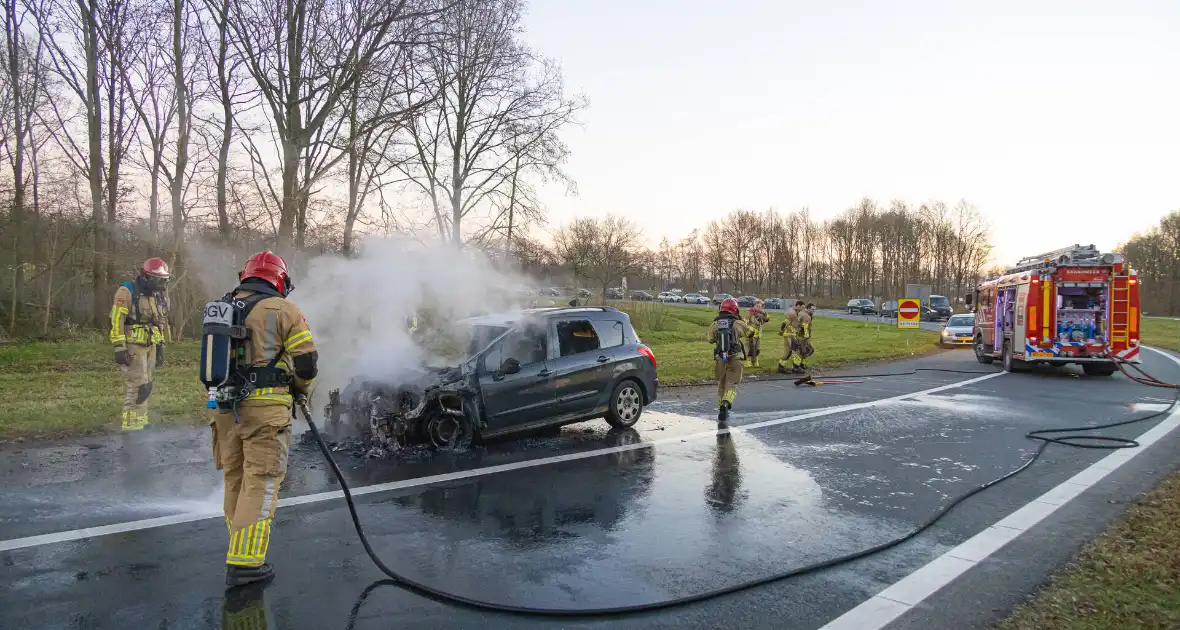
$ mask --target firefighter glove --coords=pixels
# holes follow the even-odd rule
[[[164,346],[162,343],[156,345],[156,354],[155,367],[158,369],[163,368],[164,364]]]
[[[788,323],[784,322],[780,325],[780,336],[785,336],[786,334],[786,328],[787,324]]]
[[[115,363],[122,366],[131,366],[131,359],[126,349],[116,349],[114,356]]]

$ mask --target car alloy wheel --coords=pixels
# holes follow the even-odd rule
[[[625,424],[631,424],[636,420],[642,409],[642,397],[633,385],[628,385],[620,390],[616,398],[616,409],[619,417]]]

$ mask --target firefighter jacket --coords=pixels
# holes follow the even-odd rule
[[[275,296],[263,299],[256,304],[246,317],[245,325],[249,332],[246,348],[246,362],[256,368],[263,368],[275,361],[274,366],[286,373],[289,379],[289,385],[259,386],[242,402],[242,406],[284,405],[290,407],[293,401],[292,393],[308,393],[317,372],[318,355],[306,319],[296,305],[284,298]],[[234,293],[235,298],[248,297],[252,292],[239,287]]]
[[[804,310],[799,313],[798,318],[798,332],[797,337],[801,338],[810,339],[811,335],[811,326],[813,318],[810,312]]]
[[[760,337],[762,328],[765,324],[769,322],[769,318],[763,309],[750,308],[747,317],[747,322],[754,332],[754,337]]]
[[[109,335],[110,342],[118,349],[125,349],[127,344],[146,346],[164,343],[171,333],[168,327],[166,301],[162,294],[142,292],[135,283],[125,283],[116,290],[110,315],[111,327]]]
[[[747,339],[751,339],[755,337],[754,329],[744,321],[739,318],[727,313],[721,313],[713,322],[710,327],[709,334],[709,342],[715,344],[718,342],[718,325],[717,320],[724,318],[732,318],[732,326],[734,333],[734,342],[738,346],[730,352],[731,357],[741,359],[745,359],[745,345],[743,340]]]
[[[787,312],[784,322],[780,326],[780,335],[787,337],[796,337],[799,330],[800,319],[799,315],[799,311],[792,309]]]

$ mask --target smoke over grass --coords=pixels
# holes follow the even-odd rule
[[[317,404],[325,401],[328,390],[346,386],[354,377],[394,384],[412,376],[427,358],[411,337],[406,323],[417,314],[419,327],[432,337],[435,331],[455,331],[457,320],[485,313],[521,307],[515,297],[525,278],[497,270],[478,251],[459,251],[444,245],[427,245],[404,238],[367,238],[358,257],[320,256],[307,261],[304,273],[295,277],[296,292],[290,298],[302,309],[312,330],[319,353],[320,371],[315,388]]]

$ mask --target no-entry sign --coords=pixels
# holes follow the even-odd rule
[[[921,300],[913,298],[899,300],[898,307],[898,328],[920,328],[920,315],[921,311],[920,304]]]

